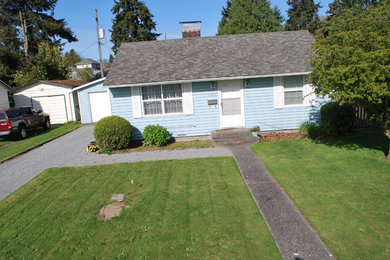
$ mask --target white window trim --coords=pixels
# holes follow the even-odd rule
[[[140,87],[141,108],[142,110],[142,117],[150,117],[163,116],[176,115],[180,115],[185,114],[184,111],[184,99],[183,95],[184,91],[183,84],[180,84],[182,96],[179,98],[164,98],[163,95],[163,86],[165,85],[157,85],[155,86],[160,86],[161,92],[161,98],[159,99],[151,99],[143,100],[142,95],[142,88],[144,87]],[[165,106],[164,101],[168,101],[171,100],[181,100],[182,102],[182,112],[170,113],[165,113]],[[147,102],[157,102],[157,101],[162,103],[162,113],[160,114],[145,114],[144,107],[144,103]],[[175,85],[177,84],[172,84]]]
[[[274,108],[279,109],[293,107],[299,107],[314,106],[316,97],[313,86],[310,84],[306,83],[306,75],[302,75],[302,87],[294,88],[285,88],[285,77],[274,77]],[[285,105],[285,92],[292,92],[294,91],[302,91],[303,95],[301,104],[293,104]],[[293,76],[298,76],[297,74]]]
[[[305,103],[305,93],[304,88],[305,82],[305,78],[302,74],[302,87],[292,88],[286,88],[285,85],[285,80],[283,80],[283,92],[284,98],[283,107],[299,107],[306,106]],[[302,103],[292,104],[286,105],[285,102],[285,93],[288,92],[294,92],[297,91],[302,91]]]

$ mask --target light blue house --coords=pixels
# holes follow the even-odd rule
[[[248,128],[259,125],[262,131],[297,129],[302,122],[309,120],[317,121],[321,103],[314,93],[311,85],[306,82],[306,78],[310,71],[310,67],[307,62],[311,55],[308,50],[314,40],[308,31],[294,31],[292,32],[281,32],[224,36],[130,43],[122,43],[107,78],[79,88],[79,100],[82,122],[92,122],[102,113],[117,115],[128,119],[134,128],[135,139],[140,139],[144,127],[150,124],[159,124],[167,128],[174,137],[210,135],[211,131],[227,128]],[[82,106],[90,101],[94,91],[109,95],[108,110],[100,108],[100,112],[91,117],[94,107],[89,104],[89,111],[83,111]],[[95,100],[104,100],[102,95]]]
[[[103,85],[105,81],[105,77],[88,83],[73,89],[73,92],[77,92],[78,101],[80,113],[81,121],[83,123],[93,123],[98,121],[102,118],[111,115],[111,111],[109,94],[109,90],[105,87]]]

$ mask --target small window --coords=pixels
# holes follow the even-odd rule
[[[23,108],[24,113],[27,115],[32,115],[33,114],[31,108],[29,107],[25,107],[27,108]]]
[[[290,76],[288,77],[284,77],[284,105],[299,105],[303,104],[303,77],[301,76]]]
[[[7,117],[5,113],[4,112],[0,112],[0,121],[6,121],[7,119]]]
[[[173,113],[183,113],[182,88],[180,84],[175,84],[173,85],[151,86],[142,87],[142,95],[144,114],[147,115],[172,114]]]
[[[10,110],[6,112],[8,117],[9,118],[13,118],[17,117],[21,115],[21,112],[18,110]]]

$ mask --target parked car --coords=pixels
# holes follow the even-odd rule
[[[45,130],[51,127],[50,119],[49,115],[45,113],[41,110],[38,110],[32,107],[18,107],[0,110],[0,136],[9,135],[16,135],[21,139],[27,138],[27,130],[33,128],[42,126]]]

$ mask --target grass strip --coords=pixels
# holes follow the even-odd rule
[[[61,136],[80,127],[80,123],[67,123],[58,127],[55,127],[46,131],[41,131],[37,132],[37,130],[28,133],[28,137],[26,139],[12,142],[0,147],[0,163],[13,158],[32,149],[45,143]],[[35,136],[30,136],[33,134]]]

